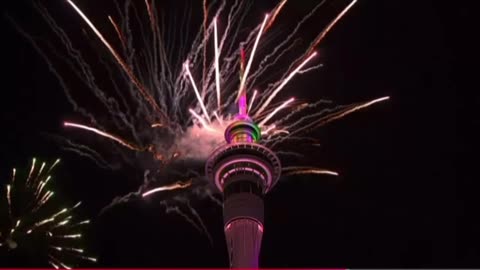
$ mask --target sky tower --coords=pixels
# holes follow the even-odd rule
[[[264,215],[264,208],[263,197],[277,182],[281,173],[281,165],[277,156],[268,148],[258,143],[261,137],[261,130],[247,114],[246,97],[244,93],[239,100],[239,113],[233,122],[226,128],[225,137],[227,144],[216,149],[210,156],[206,163],[206,175],[223,194],[224,200],[223,206],[224,228],[230,260],[230,268],[258,268],[258,261],[263,233]]]

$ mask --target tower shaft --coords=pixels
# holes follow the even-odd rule
[[[228,224],[225,229],[225,233],[230,260],[230,268],[258,268],[259,264],[258,261],[260,250],[263,233],[263,231],[260,224],[253,220],[245,218],[235,220]]]
[[[258,268],[258,261],[263,233],[264,207],[261,184],[256,178],[245,173],[230,177],[224,191],[224,208],[223,212],[225,229],[225,233],[230,260],[230,268]]]

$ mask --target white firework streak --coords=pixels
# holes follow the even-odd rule
[[[159,13],[153,2],[146,1],[143,9],[146,20],[131,18],[132,2],[127,0],[123,11],[118,8],[120,14],[94,19],[107,21],[113,26],[110,30],[119,38],[108,40],[74,1],[66,0],[76,14],[80,16],[89,28],[93,41],[112,57],[99,56],[99,60],[104,66],[111,81],[113,91],[105,91],[97,85],[93,71],[79,50],[75,49],[68,36],[43,7],[37,6],[38,10],[65,46],[68,57],[61,58],[55,52],[56,60],[63,61],[104,106],[108,113],[108,121],[101,121],[75,101],[73,93],[36,40],[20,30],[47,62],[50,69],[60,81],[71,104],[85,119],[80,123],[67,122],[66,126],[79,129],[87,136],[99,135],[104,140],[111,140],[116,153],[129,164],[138,164],[136,157],[128,152],[148,152],[163,171],[175,170],[170,166],[176,159],[204,161],[211,152],[224,142],[223,131],[236,117],[237,100],[240,95],[253,96],[247,106],[250,117],[259,124],[265,139],[259,142],[284,155],[295,154],[281,149],[289,141],[301,140],[309,143],[306,132],[387,99],[387,97],[352,105],[331,107],[320,107],[332,103],[323,100],[292,105],[293,99],[279,100],[281,92],[288,92],[295,80],[301,80],[299,75],[316,70],[323,64],[316,62],[316,50],[329,32],[357,1],[351,1],[319,34],[306,48],[299,48],[300,31],[327,0],[321,1],[278,41],[269,33],[276,29],[277,16],[285,10],[285,6],[296,3],[283,0],[264,17],[260,15],[252,31],[245,35],[245,18],[253,2],[236,0],[232,3],[225,0],[215,3],[216,11],[210,6],[205,6],[204,15],[213,14],[210,22],[207,16],[194,38],[177,34],[190,32],[191,16],[181,16],[185,19],[173,29],[165,30],[164,25],[159,25]],[[144,183],[137,191],[116,199],[114,203],[125,201],[158,191],[171,190],[165,182],[145,177]],[[195,172],[190,189],[183,189],[186,197],[206,186],[202,168]],[[94,151],[71,144],[68,150],[77,149],[87,157],[98,160]],[[310,173],[335,174],[331,171],[311,169]],[[109,161],[102,157],[99,164],[107,168]],[[297,57],[293,59],[286,58],[297,50]],[[256,82],[269,79],[268,86]],[[245,68],[242,50],[248,57]],[[292,64],[288,66],[278,64],[287,61]],[[210,195],[205,196],[215,201],[215,197]],[[307,114],[306,109],[316,109]],[[115,135],[107,131],[114,129]],[[172,211],[180,210],[166,207]],[[208,52],[214,52],[211,57]]]
[[[182,211],[179,207],[178,205],[171,206],[165,201],[160,201],[161,205],[165,206],[166,209],[165,210],[167,214],[170,213],[175,213],[181,216],[182,217],[200,232],[202,232],[202,228],[189,216]]]
[[[191,212],[192,215],[197,219],[198,223],[202,230],[208,238],[211,244],[213,244],[213,240],[208,230],[199,214],[191,205],[188,199],[187,199],[183,197],[175,197],[174,200],[175,201],[182,203],[184,203]]]

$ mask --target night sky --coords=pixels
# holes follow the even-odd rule
[[[361,0],[319,46],[324,67],[291,83],[295,95],[310,99],[328,98],[339,104],[353,103],[389,95],[391,100],[349,116],[315,131],[312,135],[320,141],[322,147],[306,149],[304,160],[340,172],[341,177],[319,176],[297,176],[282,180],[266,198],[266,223],[260,262],[261,267],[480,267],[480,238],[472,198],[477,193],[468,185],[474,178],[466,172],[461,174],[457,157],[468,148],[456,131],[460,130],[457,114],[462,108],[457,102],[461,90],[458,50],[467,31],[458,27],[470,11],[467,7],[442,4],[438,1],[395,1]],[[221,209],[210,201],[194,199],[190,202],[199,212],[213,237],[213,244],[178,215],[166,214],[159,202],[163,195],[119,205],[100,215],[100,211],[115,197],[136,190],[143,180],[143,171],[130,166],[114,171],[101,169],[92,162],[73,153],[63,151],[51,135],[71,136],[62,126],[63,121],[82,119],[70,106],[60,85],[48,70],[46,63],[3,15],[2,32],[2,89],[0,93],[0,118],[2,126],[0,134],[0,178],[2,186],[12,167],[28,168],[31,156],[50,162],[60,156],[64,162],[55,175],[58,179],[56,188],[72,201],[81,200],[85,203],[79,214],[94,221],[87,234],[88,249],[99,257],[98,267],[228,267],[228,259],[222,227]],[[13,18],[23,29],[40,39],[53,39],[51,32],[29,1],[9,1],[3,14]],[[78,48],[85,46],[80,31],[85,25],[64,1],[49,1],[49,13],[60,21]],[[315,17],[324,19],[308,24],[303,33],[307,38],[318,32],[348,1],[332,1]],[[278,24],[294,23],[299,14],[306,14],[317,1],[289,1]],[[98,21],[105,21],[112,7],[99,1],[85,1],[81,6]],[[21,254],[0,253],[0,266],[43,266]],[[254,10],[268,11],[276,1],[262,1]],[[76,136],[76,142],[98,144],[101,139],[80,141]],[[181,10],[186,1],[176,1]]]

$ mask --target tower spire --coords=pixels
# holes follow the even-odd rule
[[[247,106],[247,104],[246,89],[244,85],[239,89],[239,93],[240,91],[238,103],[239,109],[238,117],[240,118],[244,118],[248,117]],[[240,53],[240,78],[241,82],[244,78],[242,77],[245,76],[245,62],[246,58],[244,49],[241,46]]]

